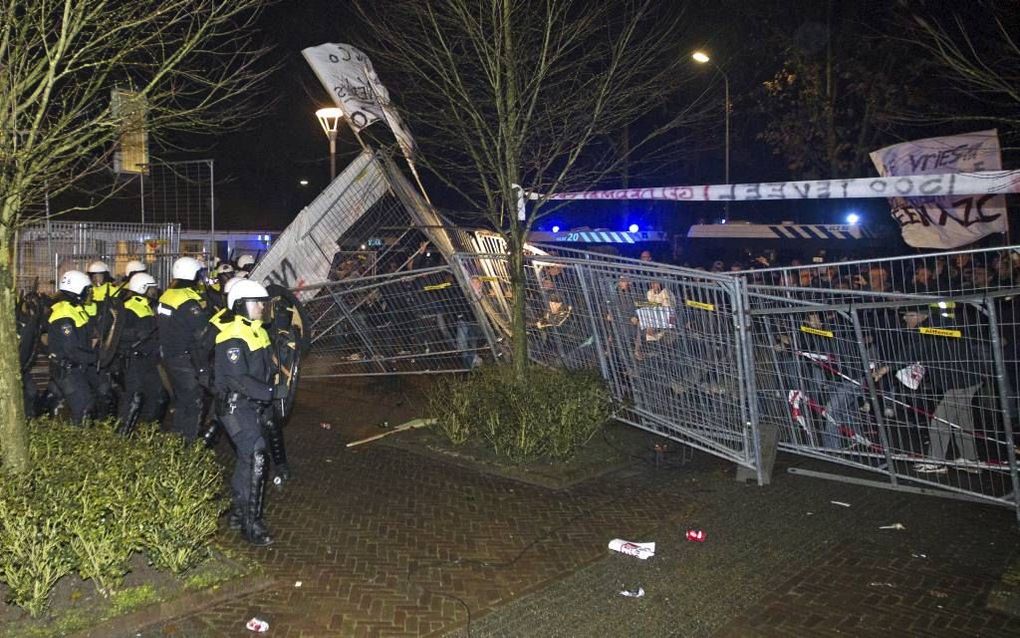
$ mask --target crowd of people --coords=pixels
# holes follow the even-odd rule
[[[775,269],[763,258],[755,270],[719,261],[698,270],[717,273],[740,272],[747,279],[750,305],[771,312],[753,316],[749,329],[760,414],[784,427],[786,442],[828,454],[862,454],[883,461],[886,448],[913,460],[909,467],[919,475],[945,474],[951,470],[973,475],[1006,462],[1006,416],[1018,416],[1017,372],[1020,365],[1020,298],[1007,293],[1020,281],[1020,254],[1004,250],[936,257],[844,263],[800,264]],[[686,411],[692,425],[708,414],[712,420],[737,403],[739,363],[731,297],[723,288],[655,268],[648,250],[639,257],[649,268],[620,266],[622,273],[585,285],[569,269],[553,263],[540,266],[528,305],[539,354],[571,366],[598,366],[590,336],[600,331],[608,371],[633,402],[655,413]],[[856,323],[844,307],[857,304]],[[996,339],[992,340],[989,308],[994,314]],[[595,313],[592,301],[605,309]]]
[[[67,411],[72,422],[83,425],[93,420],[116,419],[118,432],[129,436],[140,422],[162,422],[168,408],[172,415],[167,428],[187,441],[215,445],[221,430],[226,431],[236,452],[229,525],[255,546],[273,542],[263,518],[263,495],[272,457],[272,479],[280,485],[290,478],[281,429],[294,395],[298,355],[305,345],[300,304],[287,289],[271,285],[267,287],[247,277],[255,259],[243,254],[235,263],[219,262],[210,275],[201,260],[184,256],[173,262],[171,279],[163,290],[144,262],[133,260],[126,263],[121,278],[116,280],[106,262],[94,261],[84,272],[69,269],[60,276],[55,297],[26,293],[19,301],[17,315],[26,412],[29,417]],[[30,373],[39,352],[46,353],[50,375],[44,392],[39,393]]]

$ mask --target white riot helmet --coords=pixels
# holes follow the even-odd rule
[[[228,275],[232,278],[234,276],[235,270],[233,266],[228,262],[224,262],[219,265],[216,271],[216,278],[218,279]]]
[[[239,256],[236,262],[237,268],[243,270],[250,270],[253,265],[254,267],[255,261],[253,256],[249,254],[244,254]]]
[[[134,274],[147,272],[147,266],[142,262],[138,260],[131,260],[126,263],[124,267],[124,274],[129,280]]]
[[[97,260],[90,263],[87,268],[87,272],[89,275],[96,274],[110,274],[110,270],[109,266],[105,262]]]
[[[238,283],[247,279],[244,275],[235,275],[226,282],[223,287],[223,293],[228,295],[233,287]]]
[[[88,275],[76,270],[64,272],[58,284],[58,289],[63,292],[77,299],[79,302],[84,300],[91,285],[91,281]]]
[[[144,297],[149,289],[157,287],[157,282],[152,276],[144,272],[136,272],[130,279],[127,285],[128,290]]]
[[[191,257],[181,257],[175,261],[172,267],[172,278],[178,280],[197,281],[200,272],[205,266],[199,261]]]
[[[256,310],[255,304],[268,302],[269,295],[266,289],[259,283],[248,279],[242,279],[230,287],[227,297],[227,308],[250,319],[262,319],[262,309]]]

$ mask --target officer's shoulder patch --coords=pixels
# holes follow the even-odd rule
[[[70,325],[65,325],[62,327],[62,331],[65,336],[70,336],[72,333],[72,329]]]
[[[228,360],[232,363],[237,363],[240,358],[240,347],[234,347],[228,349],[226,353]]]

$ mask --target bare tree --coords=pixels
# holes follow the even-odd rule
[[[935,122],[958,122],[992,123],[1005,126],[1014,137],[1020,130],[1020,40],[1016,35],[1020,26],[1020,13],[1016,3],[991,0],[983,0],[966,5],[965,15],[955,13],[945,14],[938,5],[925,12],[927,5],[904,5],[913,11],[907,14],[912,27],[904,36],[930,60],[947,87],[966,98],[961,110],[959,99],[953,112],[909,113],[909,117]]]
[[[421,141],[423,164],[507,241],[513,296],[512,326],[515,370],[522,379],[528,362],[524,306],[524,242],[531,227],[557,206],[546,198],[556,192],[587,188],[611,178],[630,160],[677,152],[677,128],[706,117],[701,102],[676,96],[692,73],[677,4],[646,1],[586,2],[579,0],[447,0],[439,3],[402,0],[381,4],[362,0],[357,7],[370,35],[365,45],[387,79],[393,77],[409,122]],[[518,220],[516,183],[543,196],[530,204],[526,220]],[[629,127],[625,153],[617,142]],[[696,83],[700,95],[705,82]]]
[[[47,196],[67,191],[91,175],[106,171],[119,137],[145,130],[152,137],[165,139],[177,132],[203,132],[243,124],[250,105],[238,98],[252,89],[273,69],[263,62],[267,49],[256,41],[253,21],[269,0],[0,0],[0,396],[0,441],[4,469],[17,473],[29,467],[20,382],[15,323],[14,257],[16,229],[29,218],[27,211]]]

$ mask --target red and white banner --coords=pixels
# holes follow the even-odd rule
[[[1006,200],[1000,193],[1013,191],[992,190],[972,192],[957,190],[931,197],[903,193],[890,198],[892,217],[899,223],[904,241],[909,245],[922,248],[954,248],[969,244],[989,234],[1008,231]],[[922,139],[889,146],[873,152],[870,156],[880,175],[887,178],[924,177],[959,171],[961,176],[966,171],[995,171],[1001,168],[1000,147],[996,129],[966,134]]]
[[[895,197],[952,197],[970,195],[992,195],[1020,192],[1020,170],[1000,170],[887,177],[711,185],[677,186],[558,193],[546,196],[529,192],[528,199],[573,200],[658,200],[681,201],[735,201],[841,199]]]

